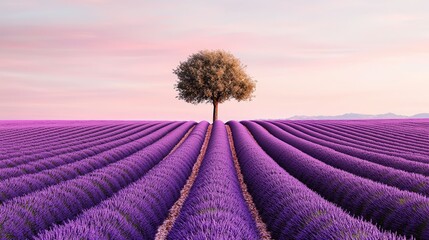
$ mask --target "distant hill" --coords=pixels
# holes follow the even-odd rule
[[[343,120],[364,119],[392,119],[411,118],[429,118],[429,113],[422,113],[410,116],[400,115],[399,115],[392,113],[388,113],[376,115],[363,114],[353,113],[347,113],[345,114],[333,116],[311,116],[297,115],[287,119],[292,120]]]
[[[412,118],[429,118],[429,113],[421,113],[419,114],[413,115]]]

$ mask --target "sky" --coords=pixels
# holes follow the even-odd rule
[[[246,102],[232,100],[219,105],[219,118],[224,121],[247,119],[280,119],[298,115],[335,115],[352,112],[368,114],[393,113],[407,115],[429,111],[429,0],[330,0],[246,1],[230,0],[210,1],[66,0],[15,0],[0,2],[0,119],[80,119],[211,120],[213,107],[209,104],[194,105],[178,99],[174,85],[177,79],[172,70],[192,54],[205,49],[211,50],[222,49],[231,52],[246,66],[246,71],[257,83],[253,100]]]

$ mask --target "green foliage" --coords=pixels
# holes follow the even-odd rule
[[[230,53],[222,50],[218,50],[212,51],[204,50],[190,56],[185,62],[181,62],[177,68],[172,71],[176,74],[179,80],[175,86],[179,93],[178,98],[194,104],[203,102],[217,104],[233,98],[239,101],[246,100],[250,100],[255,89],[256,82],[244,72],[244,67],[241,62]]]

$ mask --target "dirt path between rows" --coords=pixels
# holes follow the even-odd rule
[[[179,215],[182,207],[195,181],[206,152],[211,134],[212,126],[213,125],[209,125],[206,132],[205,139],[203,144],[196,162],[193,167],[191,174],[188,179],[184,187],[182,188],[181,193],[179,198],[172,207],[169,212],[168,217],[164,221],[162,225],[158,228],[157,233],[155,237],[156,240],[165,240],[167,237],[173,226],[175,221]]]
[[[272,239],[270,234],[265,223],[263,221],[259,214],[257,209],[249,192],[248,192],[246,184],[245,184],[243,175],[242,175],[238,159],[235,149],[233,141],[233,136],[229,126],[227,124],[226,126],[230,147],[232,153],[234,164],[238,178],[241,190],[242,190],[243,196],[255,222],[260,235],[261,239],[267,240]]]

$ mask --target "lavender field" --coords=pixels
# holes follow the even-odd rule
[[[149,121],[0,121],[0,239],[409,239],[429,239],[429,119],[403,119],[399,120],[299,121],[232,121],[225,123],[217,120],[212,126],[207,122]]]

